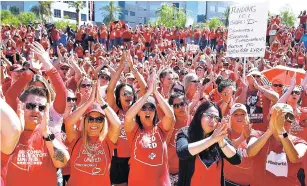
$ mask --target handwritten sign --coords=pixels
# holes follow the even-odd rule
[[[226,55],[229,57],[264,57],[265,51],[266,34],[268,11],[268,4],[263,2],[259,2],[255,3],[242,5],[234,5],[230,7],[229,24],[228,32],[227,49]]]
[[[190,51],[195,52],[199,50],[199,45],[189,44],[187,44],[187,51]]]

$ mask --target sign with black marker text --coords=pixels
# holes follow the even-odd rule
[[[229,23],[227,45],[227,50],[226,55],[229,57],[264,57],[265,51],[267,21],[268,17],[268,2],[258,2],[256,3],[240,5],[234,5],[230,7]]]

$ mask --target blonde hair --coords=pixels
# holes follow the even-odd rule
[[[82,122],[80,126],[82,127],[80,128],[83,139],[84,144],[87,149],[88,147],[88,137],[87,132],[85,128],[85,122],[86,124],[85,120],[88,116],[90,113],[91,112],[87,113],[84,117],[83,115]],[[107,134],[108,130],[108,124],[107,120],[106,115],[104,115],[105,119],[103,125],[103,127],[99,134],[99,141],[102,142],[105,138]],[[102,115],[104,114],[99,113]]]
[[[93,82],[89,77],[85,76],[83,76],[79,81],[77,84],[77,90],[80,91],[80,87],[81,83],[85,80],[87,80],[92,83],[90,84],[93,84]]]

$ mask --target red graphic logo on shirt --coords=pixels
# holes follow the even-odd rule
[[[79,152],[79,154],[74,163],[74,167],[78,170],[85,173],[92,175],[105,175],[108,165],[107,157],[106,156],[105,151],[102,144],[101,143],[99,144],[95,144],[89,147],[89,150],[85,148],[83,144]]]
[[[134,159],[144,164],[151,166],[158,166],[163,164],[163,155],[164,151],[162,139],[159,133],[157,132],[153,134],[149,134],[141,133],[137,136],[135,143],[134,155]]]
[[[32,147],[21,144],[20,144],[16,147],[15,152],[11,157],[10,162],[11,163],[18,168],[22,170],[29,171],[30,169],[30,167],[38,166],[42,166],[43,162],[43,159],[48,156],[48,154],[46,151],[45,153],[43,149],[35,149]]]

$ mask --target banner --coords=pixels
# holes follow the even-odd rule
[[[187,49],[185,50],[195,52],[199,50],[199,45],[189,44],[187,44]]]
[[[226,55],[229,57],[264,57],[266,44],[266,34],[268,14],[268,3],[264,2],[255,2],[255,3],[240,5],[234,5],[230,7],[229,23],[227,45],[227,50]]]

